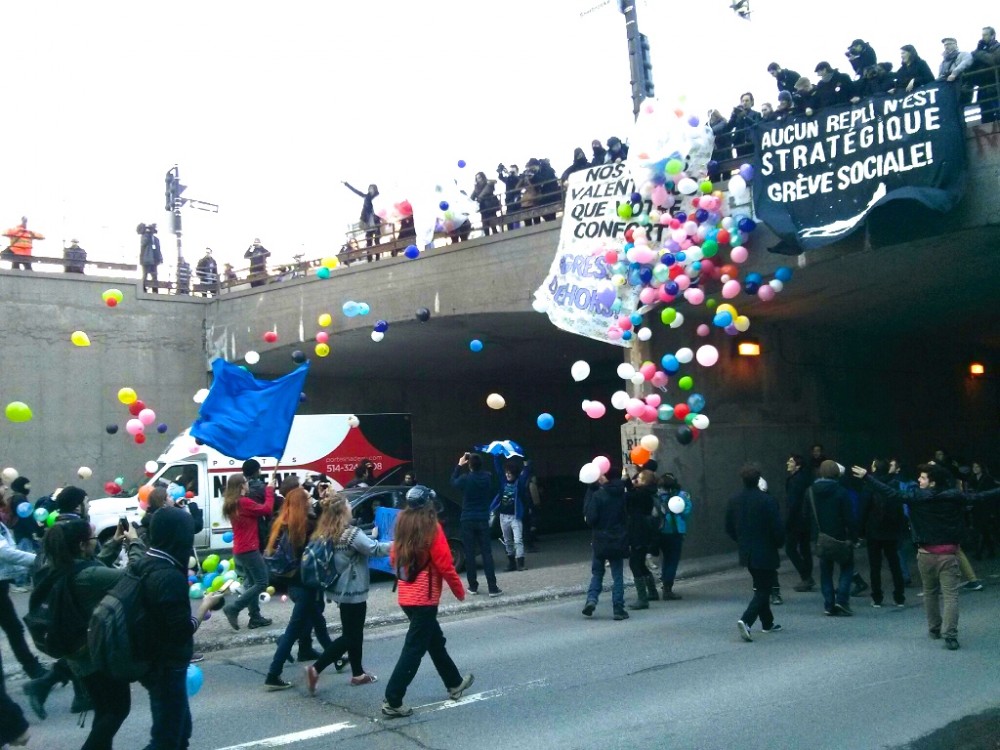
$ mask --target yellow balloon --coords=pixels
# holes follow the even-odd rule
[[[322,313],[318,318],[318,324],[322,327],[328,327],[332,322],[332,316],[328,313]]]
[[[734,319],[738,316],[736,308],[732,305],[728,303],[719,304],[716,308],[716,314],[724,312],[729,312]]]
[[[750,326],[750,319],[744,315],[739,315],[734,320],[734,325],[738,331],[743,332],[747,331]]]
[[[91,343],[87,334],[82,331],[74,331],[71,336],[71,340],[73,344],[79,347],[88,347]]]
[[[138,398],[134,389],[127,387],[119,389],[118,398],[122,404],[129,405],[135,402]]]
[[[315,352],[318,357],[324,357],[328,356],[330,352],[330,348],[328,344],[324,343],[318,343],[315,347]]]
[[[339,264],[339,260],[335,257],[324,257],[321,262],[322,266],[328,269],[335,269]]]
[[[107,290],[102,293],[102,300],[106,303],[108,299],[112,298],[116,300],[116,302],[120,303],[123,301],[124,297],[123,293],[118,289],[112,288]]]
[[[276,588],[272,586],[268,586],[266,590],[268,594],[273,596],[275,593]]]

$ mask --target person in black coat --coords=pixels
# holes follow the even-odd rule
[[[875,64],[865,68],[861,78],[854,86],[854,95],[851,100],[855,103],[868,98],[886,95],[895,85],[894,78],[883,65]]]
[[[854,91],[854,86],[850,76],[831,66],[828,62],[823,61],[817,64],[815,71],[821,78],[815,87],[816,105],[815,109],[819,109],[849,103]]]
[[[820,531],[836,540],[855,543],[857,539],[857,530],[850,496],[840,482],[842,468],[834,461],[826,458],[819,466],[819,478],[815,480],[807,491],[806,500],[812,523],[811,536],[815,542]],[[839,579],[835,590],[833,580],[834,560],[820,558],[820,582],[824,600],[824,612],[829,616],[840,614],[847,616],[853,615],[849,602],[854,569],[852,557],[850,562],[839,563]]]
[[[876,53],[870,44],[860,39],[855,39],[850,46],[845,54],[851,64],[856,76],[861,77],[865,68],[877,64],[877,57]]]
[[[595,138],[592,142],[592,150],[593,156],[590,164],[594,167],[599,167],[606,163],[607,151],[601,141]]]
[[[641,470],[634,479],[625,478],[626,491],[625,498],[628,518],[629,566],[636,587],[637,601],[629,606],[629,609],[648,609],[650,599],[659,600],[654,578],[646,563],[647,554],[655,554],[658,550],[658,532],[652,528],[653,519],[652,514],[656,489],[656,477],[653,471]]]
[[[911,92],[915,88],[934,82],[935,77],[927,62],[919,56],[913,45],[904,45],[901,49],[901,64],[896,73],[894,85],[892,92],[898,94]]]
[[[572,163],[561,175],[561,185],[565,186],[570,175],[576,172],[585,170],[591,167],[590,162],[582,148],[576,148],[574,151],[574,159]]]
[[[624,602],[623,560],[629,555],[629,549],[625,495],[625,485],[621,479],[610,480],[603,474],[595,484],[589,487],[584,500],[584,520],[592,530],[592,575],[583,614],[589,618],[595,611],[602,588],[606,562],[610,568],[612,576],[612,592],[613,620],[624,620],[629,618]]]
[[[786,543],[785,552],[800,576],[801,582],[793,587],[796,592],[812,592],[816,586],[813,577],[813,560],[811,546],[811,529],[809,511],[805,503],[806,493],[813,480],[810,471],[801,455],[793,454],[786,461]]]
[[[996,557],[996,549],[997,527],[1000,522],[1000,506],[996,501],[977,503],[972,509],[972,517],[976,540],[973,555],[975,559],[980,560],[985,556],[991,559]],[[971,472],[966,482],[967,489],[971,492],[981,492],[992,489],[998,486],[997,481],[991,476],[984,463],[978,459],[971,463]]]
[[[768,73],[777,80],[776,81],[778,92],[785,91],[792,92],[796,83],[801,76],[795,71],[783,68],[777,62],[771,62],[768,67]]]
[[[743,158],[753,153],[753,128],[761,122],[761,114],[753,109],[754,99],[752,93],[746,92],[740,96],[740,104],[734,108],[726,125],[731,132],[732,143],[735,148],[737,158]]]
[[[861,511],[860,524],[867,546],[871,584],[872,607],[882,607],[883,597],[881,578],[882,555],[888,563],[893,583],[893,600],[896,607],[905,606],[904,581],[898,551],[898,541],[905,528],[906,520],[901,505],[890,501],[878,494],[870,483],[863,486],[860,498]],[[889,483],[888,461],[876,458],[871,464],[871,472],[874,478],[885,484]]]
[[[759,489],[761,477],[760,470],[752,466],[745,466],[740,473],[744,490],[730,500],[726,514],[725,526],[726,532],[739,546],[739,563],[748,569],[753,581],[754,595],[737,624],[740,636],[746,641],[752,641],[751,629],[759,616],[763,632],[770,633],[782,629],[774,620],[770,603],[770,593],[777,584],[777,570],[780,564],[779,551],[784,542],[784,536],[777,499]]]
[[[521,191],[518,187],[521,177],[518,166],[515,164],[510,166],[509,168],[500,163],[497,168],[498,179],[505,185],[506,189],[504,198],[505,212],[506,215],[515,214],[521,209]],[[507,224],[507,229],[512,230],[520,226],[519,222],[514,221]]]

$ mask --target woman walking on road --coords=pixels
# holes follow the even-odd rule
[[[384,557],[390,553],[391,542],[379,542],[369,537],[360,529],[351,525],[351,508],[345,497],[339,494],[333,496],[324,507],[313,540],[325,540],[333,546],[335,567],[339,574],[336,584],[326,593],[338,604],[342,626],[342,635],[328,645],[315,664],[305,669],[310,694],[314,694],[319,676],[327,666],[333,663],[338,672],[343,668],[343,657],[346,651],[352,672],[350,685],[359,686],[375,682],[378,677],[365,671],[362,665],[364,628],[370,582],[368,558],[374,556]]]
[[[416,674],[425,653],[429,653],[451,699],[458,700],[473,683],[475,677],[470,673],[463,678],[446,650],[446,641],[437,619],[438,607],[445,579],[459,602],[465,599],[465,591],[454,566],[450,549],[443,530],[438,521],[434,492],[425,486],[417,485],[406,494],[407,508],[397,516],[391,557],[398,579],[398,602],[410,622],[401,654],[386,688],[382,714],[391,718],[411,716],[414,710],[402,704],[406,691]]]
[[[258,518],[272,515],[278,475],[274,472],[271,483],[265,488],[265,500],[262,504],[246,496],[249,487],[247,478],[242,474],[230,475],[224,493],[222,512],[232,525],[234,559],[244,576],[243,591],[235,601],[223,608],[224,615],[234,630],[239,630],[238,614],[247,607],[250,613],[249,629],[271,626],[272,621],[260,615],[259,596],[268,585],[268,570],[260,549]]]

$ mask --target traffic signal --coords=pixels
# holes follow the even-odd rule
[[[652,67],[648,37],[644,34],[640,33],[634,36],[629,37],[629,50],[632,76],[633,98],[637,100],[654,97],[654,86],[652,78]]]
[[[650,57],[650,50],[648,38],[645,34],[639,33],[639,52],[642,75],[642,92],[645,97],[650,98],[654,97],[654,86],[652,78],[652,65]]]
[[[166,187],[165,192],[165,210],[169,211],[173,211],[178,201],[183,204],[184,200],[180,197],[187,187],[179,182],[179,171],[176,166],[166,172],[165,183]]]

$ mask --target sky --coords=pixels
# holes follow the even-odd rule
[[[63,243],[77,237],[92,259],[138,262],[137,223],[158,222],[168,270],[177,256],[164,207],[164,174],[177,163],[188,197],[219,204],[218,214],[184,209],[184,256],[193,264],[210,245],[217,260],[244,267],[243,253],[256,236],[272,253],[272,263],[336,254],[362,203],[340,183],[345,180],[363,190],[374,181],[389,202],[409,198],[422,186],[453,179],[470,191],[476,170],[494,178],[497,162],[523,164],[531,157],[548,157],[559,173],[572,161],[573,148],[615,135],[627,139],[633,119],[625,26],[615,0],[451,0],[277,3],[242,0],[146,2],[36,0],[0,5],[5,37],[6,116],[0,134],[0,225],[13,226],[26,214],[31,228],[46,235],[35,254],[60,256]],[[936,72],[943,35],[956,36],[963,51],[973,49],[983,25],[1000,25],[996,2],[965,0],[956,4],[858,0],[751,0],[751,21],[739,19],[724,0],[637,0],[638,24],[649,40],[658,99],[700,116],[712,106],[727,114],[746,90],[756,93],[757,104],[777,98],[774,82],[765,69],[772,59],[809,77],[820,59],[852,72],[843,52],[855,37],[869,41],[882,59],[898,64],[900,45],[913,44]]]

